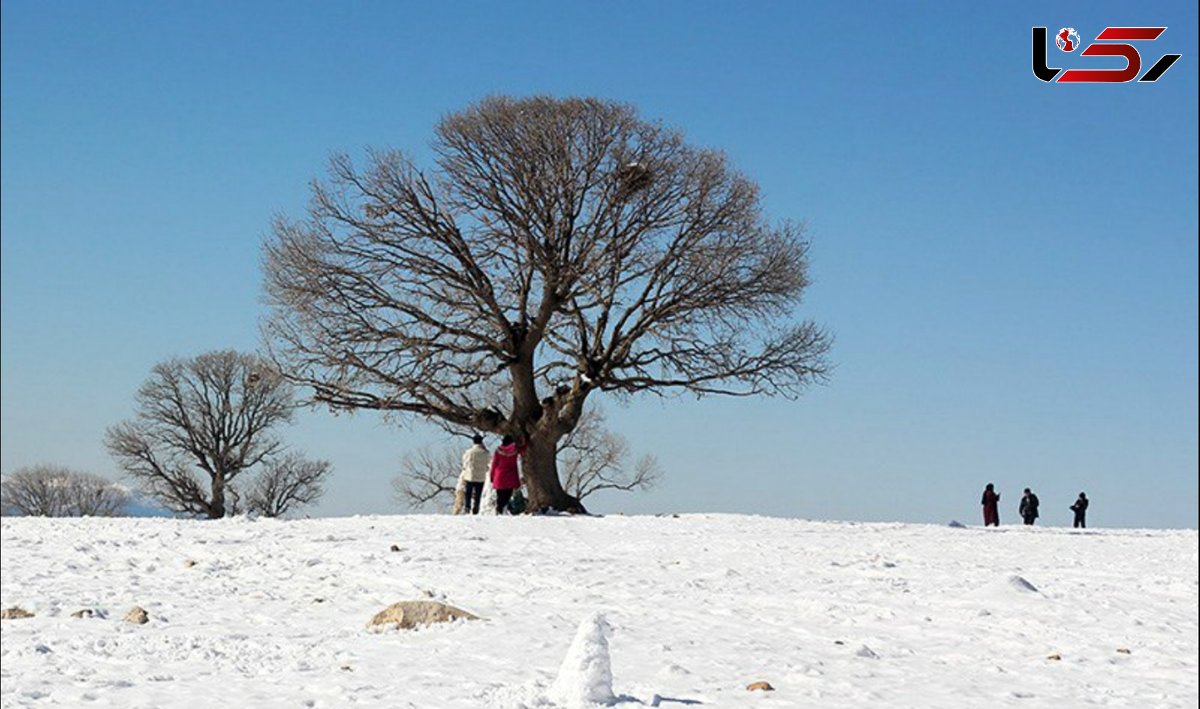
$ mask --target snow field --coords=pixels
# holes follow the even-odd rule
[[[200,522],[164,519],[2,520],[0,604],[33,610],[35,618],[3,621],[0,654],[0,705],[7,707],[568,707],[609,700],[613,706],[804,707],[1196,707],[1198,695],[1197,532],[1006,527],[985,530],[924,525],[831,523],[730,515],[672,517],[536,518],[385,516],[287,521],[234,519]],[[370,616],[393,602],[430,598],[444,601],[482,617],[413,631],[368,632]],[[120,620],[134,604],[149,611],[150,623],[136,627]],[[774,692],[746,691],[757,679],[771,682]],[[72,618],[82,608],[101,610],[106,617]]]

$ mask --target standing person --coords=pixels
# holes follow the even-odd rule
[[[1025,525],[1033,525],[1038,517],[1039,498],[1028,488],[1024,488],[1024,493],[1019,506],[1019,513],[1023,520]]]
[[[1001,494],[995,492],[993,483],[988,483],[985,487],[981,500],[982,507],[985,526],[999,526],[998,503]]]
[[[483,437],[477,434],[473,436],[473,445],[462,454],[462,466],[460,477],[464,484],[465,489],[464,498],[464,513],[478,515],[482,496],[484,483],[487,478],[489,469],[489,452],[483,444]]]
[[[1089,505],[1089,501],[1084,492],[1081,492],[1075,502],[1070,508],[1074,513],[1074,519],[1073,528],[1086,528],[1086,511]]]
[[[511,436],[505,435],[502,440],[501,446],[496,449],[491,459],[490,478],[496,493],[496,514],[503,514],[515,490],[519,488],[521,484],[518,461],[525,451],[525,445],[515,442]]]

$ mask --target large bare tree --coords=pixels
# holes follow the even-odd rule
[[[361,168],[344,155],[332,158],[327,179],[316,183],[304,218],[277,217],[265,246],[265,288],[272,311],[263,328],[268,347],[289,378],[314,390],[314,400],[336,409],[369,409],[410,415],[524,439],[529,445],[523,462],[531,509],[583,510],[577,498],[564,490],[556,466],[558,444],[576,425],[591,394],[671,393],[795,396],[826,375],[829,338],[822,328],[794,316],[807,282],[807,244],[801,225],[767,220],[754,182],[730,166],[722,152],[690,146],[680,132],[640,118],[629,105],[589,98],[493,97],[443,118],[436,128],[433,169],[424,172],[400,151],[372,151]],[[506,401],[496,406],[489,394],[498,386],[508,391]]]
[[[218,519],[230,511],[226,496],[233,502],[232,484],[244,472],[273,458],[284,446],[272,433],[273,428],[291,420],[295,406],[291,387],[268,362],[257,356],[233,351],[216,351],[185,359],[173,359],[157,364],[136,394],[136,417],[108,429],[106,444],[127,475],[138,481],[146,492],[174,510]]]
[[[36,465],[18,470],[11,475],[6,475],[0,485],[0,510],[5,515],[46,516],[50,517],[83,516],[113,516],[121,513],[130,500],[127,491],[102,477],[54,465]]]

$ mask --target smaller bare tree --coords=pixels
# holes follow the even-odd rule
[[[318,500],[324,494],[324,483],[331,470],[331,463],[321,460],[308,460],[298,453],[291,453],[267,463],[246,495],[245,503],[248,511],[268,517],[280,517],[298,507],[310,504]]]
[[[629,468],[630,448],[626,438],[605,428],[605,415],[600,408],[588,408],[581,417],[577,427],[561,441],[559,455],[564,476],[563,487],[570,494],[581,500],[600,490],[630,491],[651,489],[662,479],[662,469],[654,455],[647,454],[641,457]]]
[[[401,460],[401,475],[392,480],[395,501],[400,505],[413,509],[421,508],[445,496],[453,497],[461,467],[460,453],[450,448],[435,451],[427,447],[405,455]]]
[[[187,359],[174,359],[157,364],[136,395],[137,410],[135,418],[108,429],[106,445],[129,477],[138,481],[146,492],[176,511],[220,518],[239,505],[233,483],[244,471],[271,460],[284,446],[270,432],[276,426],[291,421],[294,408],[292,389],[269,363],[254,355],[218,350]]]
[[[21,469],[6,477],[0,487],[0,505],[5,515],[17,515],[59,517],[96,516],[114,516],[121,512],[129,501],[129,495],[124,489],[99,476],[52,465],[37,465]]]

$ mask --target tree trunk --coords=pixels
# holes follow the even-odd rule
[[[527,512],[532,513],[551,511],[557,511],[584,514],[588,513],[579,500],[567,493],[562,487],[557,470],[557,441],[547,436],[534,435],[528,442],[527,448],[521,464],[528,497]]]
[[[536,341],[526,340],[520,343],[522,356],[519,360],[510,365],[513,399],[513,420],[519,424],[510,429],[516,438],[526,438],[526,450],[521,462],[521,469],[527,493],[527,513],[551,511],[587,513],[578,499],[568,494],[563,488],[557,472],[557,443],[560,437],[554,424],[557,418],[556,412],[546,410],[538,400],[534,378],[533,355]]]
[[[223,518],[225,514],[224,485],[224,479],[222,475],[218,474],[212,477],[212,494],[211,501],[208,507],[208,515],[209,519],[216,519]]]

